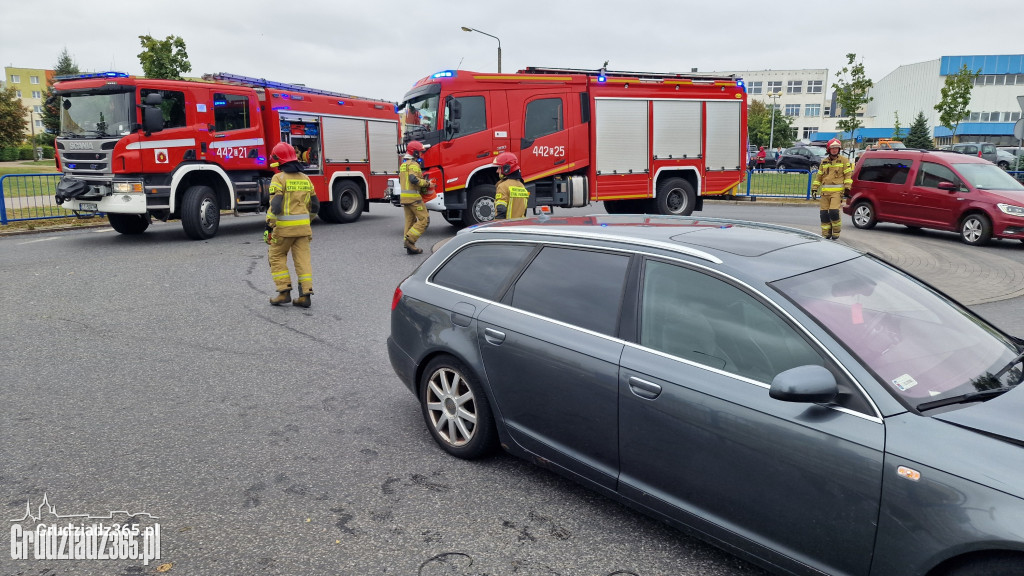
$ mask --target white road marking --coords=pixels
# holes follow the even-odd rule
[[[32,240],[27,241],[18,243],[18,245],[22,245],[32,243],[34,243],[58,239],[58,237],[51,237],[49,238],[44,238]]]

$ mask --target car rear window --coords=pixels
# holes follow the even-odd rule
[[[434,275],[432,281],[436,284],[486,299],[495,300],[500,296],[499,292],[519,269],[535,247],[531,244],[519,243],[513,244],[491,243],[469,244],[450,258]]]
[[[625,255],[556,247],[545,247],[530,264],[512,289],[511,305],[520,309],[607,335],[616,335],[619,313],[630,257]]]
[[[859,176],[859,180],[863,181],[896,184],[904,184],[907,180],[910,167],[910,162],[898,159],[874,158],[866,158],[862,161]]]

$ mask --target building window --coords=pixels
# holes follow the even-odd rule
[[[824,109],[823,117],[830,117],[831,115],[831,108],[828,106],[827,105]]]
[[[756,82],[751,82],[747,84],[749,93],[752,94],[762,94],[762,81],[754,81]]]
[[[20,83],[20,76],[18,75],[10,75],[11,83],[16,83],[14,84]]]
[[[990,113],[988,112],[984,112],[980,113],[980,121],[983,122],[989,122],[990,120]],[[998,118],[998,112],[997,114],[996,112],[997,116]]]
[[[18,98],[22,98],[22,92],[19,90],[17,90],[15,91],[17,99]]]
[[[799,128],[797,127],[792,127],[791,130],[791,137],[795,140],[799,138]]]
[[[806,104],[804,107],[804,115],[808,117],[816,117],[820,116],[821,112],[821,104]]]
[[[981,115],[981,113],[977,112],[972,112],[969,117],[969,121],[973,122],[977,122],[980,121]]]
[[[819,80],[808,81],[807,93],[812,94],[818,94],[822,93],[823,87],[823,81]]]
[[[800,115],[800,104],[785,104],[785,114],[788,116],[796,117]]]
[[[771,94],[782,91],[782,81],[768,81],[767,84],[767,89],[766,93]]]
[[[34,85],[38,85],[39,83],[39,77],[37,76],[30,76],[30,83]]]
[[[818,127],[804,127],[802,130],[802,135],[803,139],[810,140],[812,134],[818,132]]]
[[[1021,118],[1021,112],[1011,112],[1010,115],[1009,121],[1015,122]]]
[[[801,94],[803,81],[787,81],[787,94]]]
[[[43,126],[43,124],[42,120],[35,120],[35,127],[38,128],[42,128]]]
[[[41,97],[41,91],[32,91],[32,98],[36,99],[40,99]]]
[[[42,107],[43,106],[37,105],[33,107],[33,111],[38,114],[42,114]]]

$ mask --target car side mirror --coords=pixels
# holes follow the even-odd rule
[[[780,373],[773,379],[769,391],[770,397],[781,401],[807,403],[825,403],[830,402],[838,395],[838,385],[832,373],[822,366],[814,365],[807,365],[793,368]]]
[[[956,184],[946,181],[940,181],[937,185],[938,189],[945,190],[951,192],[955,192],[960,188]]]

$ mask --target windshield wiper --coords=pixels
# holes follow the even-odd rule
[[[940,407],[957,404],[987,400],[1000,395],[1006,392],[1012,388],[1010,385],[1005,387],[997,388],[972,392],[950,397],[921,403],[917,406],[917,410],[921,412]]]
[[[998,379],[1007,372],[1014,366],[1018,363],[1024,360],[1024,350],[1017,355],[1010,361],[1001,369],[993,375],[994,379]]]

